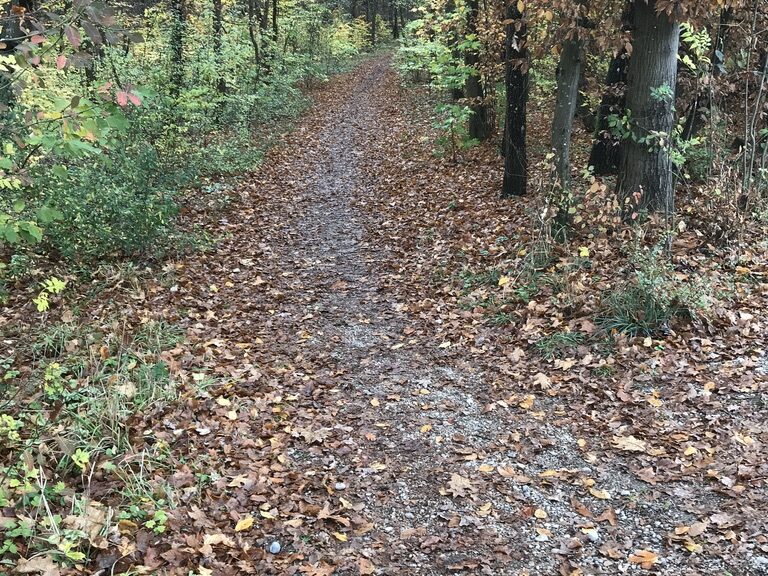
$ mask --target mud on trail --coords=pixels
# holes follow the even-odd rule
[[[670,544],[668,535],[677,525],[695,522],[700,499],[719,497],[692,484],[674,496],[629,474],[625,461],[591,459],[569,406],[543,393],[532,411],[528,392],[503,375],[525,370],[528,359],[520,349],[504,350],[501,342],[492,355],[463,354],[479,342],[458,343],[442,336],[444,326],[416,310],[402,281],[411,264],[395,257],[403,250],[419,251],[417,238],[402,237],[395,217],[379,208],[388,187],[424,194],[424,182],[391,182],[388,168],[419,136],[403,131],[409,106],[386,56],[328,84],[303,122],[266,156],[263,167],[234,188],[233,208],[223,215],[194,214],[220,241],[211,252],[169,265],[173,288],[152,290],[155,308],[187,329],[189,347],[177,347],[166,358],[186,388],[182,403],[146,417],[147,441],[166,441],[179,469],[156,483],[168,482],[179,497],[165,535],[141,542],[144,568],[158,574],[438,575],[455,573],[529,575],[643,573],[642,551],[655,551],[659,558],[645,567],[662,574],[760,574],[759,559],[747,554],[737,566],[707,553],[692,555]]]

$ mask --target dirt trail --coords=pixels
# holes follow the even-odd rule
[[[157,298],[169,317],[185,324],[195,352],[174,359],[190,389],[183,411],[165,415],[162,438],[178,456],[179,470],[169,481],[182,496],[169,524],[169,537],[151,555],[158,570],[173,574],[312,574],[559,574],[573,564],[593,574],[641,573],[640,567],[596,550],[631,537],[635,548],[665,548],[664,530],[687,515],[664,497],[609,505],[588,495],[582,478],[593,478],[598,487],[633,496],[638,482],[617,466],[586,463],[574,437],[557,421],[568,409],[554,405],[536,417],[502,401],[480,368],[445,351],[449,343],[425,344],[425,330],[387,287],[396,271],[386,269],[385,246],[373,244],[367,231],[389,225],[363,209],[375,182],[387,176],[367,168],[397,103],[388,101],[397,81],[385,57],[330,85],[306,121],[267,156],[262,170],[238,187],[235,209],[210,230],[221,239],[213,252],[176,265],[173,291]],[[725,573],[717,560],[675,559],[667,555],[655,568],[670,574]],[[576,494],[585,494],[596,515],[610,509],[601,521],[573,512]],[[254,525],[235,531],[236,522],[252,518]],[[541,482],[539,475],[549,471],[555,475]]]

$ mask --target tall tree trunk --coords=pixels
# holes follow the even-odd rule
[[[258,65],[261,60],[261,52],[259,42],[256,31],[256,22],[259,20],[257,11],[256,0],[248,0],[247,9],[249,38],[254,52],[254,60]]]
[[[371,3],[371,20],[370,18],[371,26],[371,42],[372,48],[376,49],[376,44],[377,40],[376,36],[377,20],[377,0],[369,0]]]
[[[510,22],[505,28],[505,67],[506,109],[504,147],[505,156],[503,186],[501,194],[502,198],[525,195],[527,186],[526,125],[526,107],[528,96],[527,30],[524,14],[517,9],[517,2],[510,0],[506,15]]]
[[[581,73],[583,44],[577,33],[574,37],[563,41],[561,55],[557,71],[557,87],[555,107],[551,133],[551,145],[555,155],[556,174],[560,188],[564,193],[570,189],[570,146],[572,127],[578,99],[578,93],[579,81]]]
[[[223,66],[222,57],[223,35],[223,27],[222,0],[212,0],[213,6],[213,41],[214,55],[217,71],[217,77],[216,88],[219,93],[225,93],[227,88],[225,79],[222,73]]]
[[[625,89],[629,59],[629,54],[623,46],[610,63],[606,78],[606,89],[602,97],[596,120],[597,129],[596,138],[591,150],[588,165],[592,166],[596,175],[607,175],[616,173],[619,166],[621,154],[621,142],[611,134],[608,122],[608,117],[613,114],[622,114],[625,106]],[[630,4],[622,14],[622,30],[627,31],[632,29],[634,4]]]
[[[170,8],[172,13],[173,23],[170,40],[171,56],[171,92],[174,96],[178,95],[182,88],[184,83],[184,43],[186,23],[186,9],[184,0],[171,0]]]
[[[469,133],[470,137],[483,140],[489,137],[491,132],[487,105],[484,101],[485,95],[480,72],[477,68],[480,60],[478,49],[469,49],[465,51],[464,63],[471,71],[465,83],[465,97],[472,100],[470,106],[472,114],[469,120]],[[479,8],[479,0],[468,0],[467,35],[477,35]]]
[[[625,141],[617,190],[626,217],[640,209],[647,209],[671,215],[674,211],[673,165],[669,152],[671,135],[674,127],[674,93],[676,82],[679,39],[679,25],[667,15],[656,13],[656,0],[646,3],[638,0],[635,5],[635,33],[633,37],[633,57],[629,64],[626,103],[632,119],[632,136]]]
[[[397,40],[400,36],[400,31],[398,19],[398,12],[396,4],[396,0],[390,0],[390,8],[393,38]]]
[[[274,41],[277,42],[278,38],[278,0],[272,0],[272,32]]]

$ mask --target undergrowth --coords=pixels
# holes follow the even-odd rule
[[[179,394],[169,352],[184,336],[178,328],[165,322],[149,321],[134,330],[117,320],[98,325],[79,324],[74,317],[68,322],[49,323],[22,350],[0,359],[0,507],[3,508],[0,567],[13,568],[18,557],[40,557],[51,567],[77,564],[124,530],[142,529],[157,533],[162,532],[176,498],[172,488],[154,480],[153,473],[171,465],[169,449],[166,443],[136,428],[142,414],[177,400]]]

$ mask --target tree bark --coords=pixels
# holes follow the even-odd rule
[[[466,81],[464,90],[466,98],[471,99],[470,107],[472,114],[469,120],[468,130],[470,137],[480,140],[484,140],[490,136],[491,130],[487,105],[484,101],[485,93],[480,72],[477,68],[480,60],[478,49],[469,49],[465,51],[464,64],[470,68],[471,72]],[[477,35],[479,8],[479,0],[468,0],[467,35]]]
[[[665,14],[656,14],[656,1],[652,0],[647,4],[641,0],[635,3],[635,33],[633,37],[633,56],[629,65],[626,104],[631,114],[631,126],[632,136],[625,141],[617,189],[625,217],[630,218],[639,210],[661,211],[668,215],[674,213],[673,164],[669,154],[671,136],[674,126],[674,93],[676,82],[679,39],[679,25]]]
[[[183,0],[171,0],[170,8],[173,18],[173,26],[170,39],[171,57],[171,92],[174,96],[179,94],[184,84],[184,60],[183,56],[184,48],[184,42],[186,22],[186,8]]]
[[[502,198],[525,195],[527,185],[526,126],[526,107],[528,96],[527,30],[524,14],[517,10],[517,2],[511,1],[507,8],[507,19],[511,21],[505,28],[505,66],[506,110],[504,148],[505,155],[503,186],[501,194]]]
[[[560,188],[564,192],[570,189],[570,145],[573,121],[578,100],[578,91],[582,62],[582,43],[577,34],[574,38],[564,40],[562,44],[562,50],[558,68],[556,100],[551,133],[551,145],[555,155],[556,174]]]
[[[223,62],[222,62],[223,28],[222,0],[213,0],[213,38],[214,56],[217,69],[217,76],[216,88],[218,92],[222,94],[226,92],[226,81],[222,74]]]
[[[278,0],[272,0],[272,32],[274,41],[277,42],[278,38]]]
[[[612,60],[606,76],[606,90],[603,95],[597,114],[596,124],[597,128],[596,138],[591,150],[588,165],[592,166],[596,175],[607,175],[616,174],[619,166],[621,155],[621,142],[611,134],[608,122],[608,117],[613,114],[622,114],[625,107],[625,89],[629,59],[629,54],[624,46]],[[630,4],[622,14],[622,31],[631,30],[633,25],[633,10],[634,4]]]

